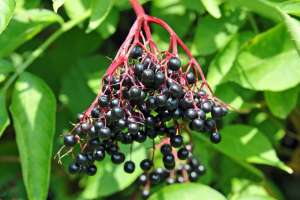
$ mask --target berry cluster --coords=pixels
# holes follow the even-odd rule
[[[217,127],[217,121],[227,114],[227,107],[214,97],[199,65],[183,43],[169,26],[162,20],[146,15],[138,4],[136,0],[130,0],[138,15],[137,19],[111,65],[102,80],[98,96],[88,109],[80,116],[72,131],[64,137],[64,144],[68,153],[72,152],[75,158],[73,163],[69,167],[70,173],[76,173],[83,172],[89,175],[94,175],[97,169],[93,162],[102,160],[108,155],[114,164],[122,164],[126,173],[133,173],[136,168],[136,163],[128,158],[119,148],[120,144],[131,145],[135,142],[143,143],[147,140],[153,140],[152,155],[137,164],[145,173],[139,178],[144,187],[143,196],[147,196],[150,186],[165,181],[169,183],[177,182],[196,181],[199,176],[203,174],[205,168],[192,156],[192,140],[190,130],[198,132],[208,133],[212,143],[218,143],[222,139]],[[149,23],[157,23],[167,30],[171,36],[170,47],[168,51],[159,51],[152,39],[150,30]],[[159,147],[162,156],[163,168],[154,168],[154,150]],[[188,56],[189,61],[183,64],[177,51],[178,43]],[[75,146],[80,146],[79,150]]]

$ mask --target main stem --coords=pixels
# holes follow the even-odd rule
[[[142,17],[146,15],[144,10],[140,3],[139,4],[138,0],[129,0],[132,6],[132,7],[134,10],[137,16],[137,18]]]

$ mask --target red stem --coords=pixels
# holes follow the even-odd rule
[[[132,6],[132,7],[134,10],[137,16],[137,18],[145,16],[145,12],[143,8],[139,3],[138,0],[129,0]]]

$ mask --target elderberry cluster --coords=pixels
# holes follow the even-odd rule
[[[70,149],[74,149],[75,144],[80,144],[80,151],[76,153],[74,161],[69,167],[70,173],[76,173],[83,172],[89,175],[94,175],[97,169],[93,162],[102,160],[108,155],[114,164],[123,164],[125,173],[133,173],[137,167],[135,162],[127,158],[119,147],[121,143],[131,145],[135,142],[142,143],[149,139],[157,141],[152,150],[159,146],[164,168],[155,169],[152,156],[147,157],[137,165],[145,172],[140,178],[144,184],[149,180],[151,185],[165,181],[169,183],[176,182],[195,181],[204,171],[204,167],[192,156],[192,148],[187,143],[192,143],[189,133],[190,129],[199,132],[208,133],[212,142],[217,143],[221,141],[221,136],[217,129],[217,121],[227,114],[227,108],[218,102],[199,85],[197,72],[190,67],[183,66],[178,56],[166,54],[155,56],[139,45],[131,47],[128,57],[128,60],[103,78],[101,91],[96,100],[86,112],[80,115],[79,120],[74,129],[70,134],[64,136],[64,145]],[[147,190],[143,190],[143,196],[147,196],[145,191],[150,191],[148,186]],[[188,142],[183,139],[186,134]]]

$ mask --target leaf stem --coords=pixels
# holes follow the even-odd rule
[[[6,91],[21,73],[23,73],[38,57],[42,55],[47,48],[57,39],[64,33],[68,31],[89,17],[91,13],[89,10],[81,15],[77,18],[69,21],[63,24],[60,29],[59,29],[55,32],[44,42],[31,53],[25,61],[18,66],[16,72],[8,79],[3,87],[3,90]]]

